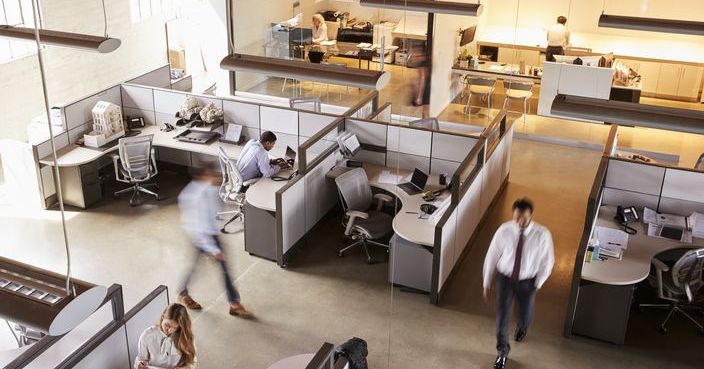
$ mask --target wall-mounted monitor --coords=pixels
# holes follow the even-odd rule
[[[460,45],[461,47],[466,45],[472,42],[474,39],[476,31],[476,26],[472,26],[461,31],[461,36]]]

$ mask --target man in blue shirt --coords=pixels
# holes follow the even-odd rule
[[[282,168],[288,167],[288,163],[284,160],[280,158],[276,159],[270,159],[268,153],[275,145],[277,138],[275,134],[269,131],[265,131],[261,135],[259,140],[253,139],[247,142],[236,165],[245,182],[246,181],[260,177],[271,177],[279,173]]]

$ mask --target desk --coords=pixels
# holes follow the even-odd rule
[[[487,77],[499,78],[505,80],[528,82],[532,82],[540,85],[540,83],[542,76],[537,76],[526,74],[515,73],[503,70],[492,69],[492,66],[499,66],[503,63],[491,62],[488,61],[475,67],[461,68],[457,63],[452,67],[453,73],[464,75],[473,75]]]
[[[694,238],[692,244],[685,244],[675,241],[647,236],[647,225],[640,222],[628,225],[637,230],[636,235],[630,235],[627,249],[624,252],[622,260],[609,259],[605,261],[583,262],[581,280],[577,301],[573,329],[573,333],[619,344],[624,342],[633,295],[636,285],[648,277],[652,258],[660,252],[676,248],[704,246],[704,240]],[[623,229],[613,220],[617,209],[612,206],[601,206],[595,226]]]
[[[57,151],[57,164],[59,168],[65,204],[85,208],[101,199],[102,195],[99,182],[98,171],[101,166],[98,162],[111,163],[110,156],[117,153],[118,147],[116,142],[113,146],[103,149],[95,149],[71,144]],[[234,159],[238,158],[242,150],[243,146],[224,143],[214,140],[207,144],[199,144],[180,141],[174,137],[187,129],[182,126],[170,132],[162,132],[157,125],[149,125],[141,129],[139,136],[153,134],[153,147],[165,149],[157,154],[159,160],[187,166],[191,166],[191,154],[210,156],[218,156],[220,146],[226,151],[229,157]],[[39,160],[41,164],[52,166],[55,164],[51,155]],[[177,153],[185,153],[187,157],[182,156]]]
[[[435,232],[435,225],[431,219],[420,218],[420,205],[427,202],[422,199],[422,194],[409,195],[395,184],[378,182],[382,171],[386,170],[407,178],[413,172],[406,170],[402,170],[365,163],[363,167],[369,180],[370,186],[377,188],[394,195],[401,203],[401,207],[394,217],[392,224],[394,235],[390,243],[390,258],[394,261],[389,267],[389,279],[392,283],[428,292],[430,291],[432,271],[432,262]],[[351,169],[340,163],[326,175],[331,179]],[[437,182],[438,176],[431,176],[425,189],[433,191],[441,188]],[[451,194],[446,191],[434,202],[436,206]]]

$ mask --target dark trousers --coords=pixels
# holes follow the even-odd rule
[[[546,49],[546,61],[550,61],[552,62],[556,61],[554,57],[552,56],[557,55],[564,55],[564,48],[560,46],[548,46]]]
[[[216,261],[219,263],[222,270],[227,296],[230,303],[239,303],[240,299],[239,294],[234,285],[226,261]],[[190,268],[182,284],[180,294],[188,295],[188,286],[196,270],[198,264],[202,256],[206,256],[206,252],[195,246],[197,252]],[[222,247],[217,236],[213,236],[213,237],[218,248],[222,251]]]
[[[535,278],[517,281],[513,281],[508,277],[499,273],[495,281],[497,313],[496,319],[497,349],[498,355],[507,356],[510,350],[508,333],[508,328],[512,307],[512,302],[515,295],[518,321],[517,328],[526,332],[533,319],[535,295],[536,295]]]

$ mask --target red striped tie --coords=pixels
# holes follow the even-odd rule
[[[520,232],[518,241],[516,249],[515,259],[513,269],[511,276],[511,281],[518,281],[520,272],[521,263],[523,247],[524,239],[524,233],[522,228]]]

